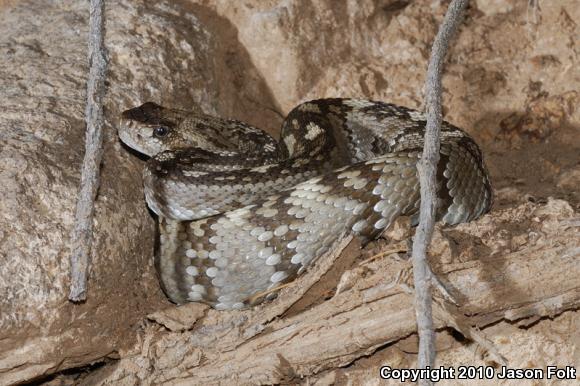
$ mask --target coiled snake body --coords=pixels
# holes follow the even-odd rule
[[[213,117],[202,113],[169,109],[150,103],[125,111],[122,116],[119,133],[123,143],[150,157],[143,172],[147,205],[159,216],[160,242],[156,265],[165,291],[173,302],[202,301],[220,309],[236,309],[246,307],[249,299],[296,277],[311,263],[334,246],[345,233],[353,232],[365,240],[375,238],[399,216],[406,215],[416,219],[419,205],[419,185],[416,166],[422,151],[425,122],[423,114],[400,106],[374,101],[349,99],[322,99],[304,103],[292,110],[284,121],[279,142],[261,130],[240,122]],[[441,157],[438,167],[439,219],[448,224],[470,221],[488,211],[492,201],[491,187],[479,148],[470,136],[453,125],[443,122],[441,136]]]

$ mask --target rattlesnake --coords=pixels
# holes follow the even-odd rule
[[[416,165],[421,156],[426,121],[422,113],[387,103],[353,99],[322,99],[304,103],[293,109],[284,121],[279,142],[263,131],[242,122],[214,117],[198,112],[189,112],[165,108],[150,102],[123,112],[118,134],[125,144],[149,157],[144,172],[145,197],[149,206],[159,217],[159,242],[157,267],[164,290],[173,302],[201,301],[220,309],[238,309],[247,306],[249,299],[293,279],[311,263],[334,246],[348,232],[354,233],[364,240],[375,238],[400,215],[410,216],[416,222],[420,196]],[[470,136],[450,123],[442,122],[440,158],[438,169],[439,219],[448,224],[470,221],[488,211],[492,202],[492,191],[481,152]]]

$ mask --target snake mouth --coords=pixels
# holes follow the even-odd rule
[[[134,121],[129,119],[121,118],[118,128],[118,135],[121,141],[126,145],[136,151],[147,156],[152,156],[147,151],[143,145],[144,141],[143,137],[139,131],[137,126]]]

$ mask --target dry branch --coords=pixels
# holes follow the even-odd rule
[[[418,167],[421,190],[420,220],[413,243],[412,254],[414,279],[417,326],[419,337],[419,349],[418,368],[424,368],[435,365],[435,350],[432,312],[431,287],[432,275],[427,261],[426,252],[432,236],[437,208],[437,165],[439,160],[440,138],[440,129],[442,117],[441,108],[441,86],[442,66],[449,43],[462,19],[463,12],[467,4],[468,0],[454,0],[450,4],[444,20],[433,43],[427,74],[426,85],[426,114],[427,122],[423,154]],[[419,384],[431,384],[430,381],[422,380]]]
[[[87,278],[89,273],[92,238],[94,204],[99,184],[99,173],[102,156],[103,128],[103,99],[105,88],[105,76],[107,64],[105,55],[103,26],[104,0],[90,0],[89,37],[88,42],[89,72],[87,87],[87,101],[85,113],[86,126],[85,153],[82,168],[80,189],[75,214],[75,223],[72,236],[70,279],[71,280],[69,298],[72,301],[78,302],[86,299]]]

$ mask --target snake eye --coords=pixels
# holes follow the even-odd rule
[[[169,131],[169,130],[167,127],[163,126],[158,126],[153,129],[153,132],[156,137],[163,137],[167,135]]]

